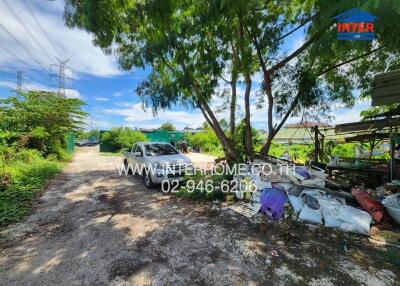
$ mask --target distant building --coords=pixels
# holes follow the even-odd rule
[[[285,144],[311,144],[314,140],[314,136],[313,127],[318,126],[320,133],[326,137],[326,140],[335,140],[334,127],[328,124],[324,123],[305,121],[293,124],[288,124],[279,130],[273,140],[274,143]],[[267,135],[266,133],[265,139]]]

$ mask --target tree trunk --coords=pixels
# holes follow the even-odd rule
[[[271,86],[269,81],[269,85],[268,83],[266,84],[267,96],[269,102],[268,115],[268,135],[267,140],[264,144],[260,151],[261,155],[268,155],[269,150],[272,143],[272,141],[275,136],[283,126],[288,118],[289,118],[299,101],[300,97],[300,93],[297,93],[287,112],[280,122],[276,127],[273,127],[272,122],[272,115],[273,109],[272,106],[274,105],[269,103],[271,102],[273,103],[272,91]],[[267,95],[270,94],[270,96]]]
[[[213,112],[210,108],[207,102],[202,102],[199,106],[203,114],[208,123],[215,133],[219,140],[223,148],[227,161],[232,161],[236,162],[238,161],[238,157],[236,151],[233,146],[231,142],[224,132],[220,126],[218,121]]]
[[[259,152],[263,155],[268,155],[269,150],[273,139],[275,135],[275,130],[273,126],[273,101],[272,88],[270,75],[268,72],[264,72],[264,79],[265,89],[268,101],[268,114],[267,112],[268,120],[268,133],[267,140]]]
[[[229,121],[230,127],[230,136],[232,139],[235,133],[235,122],[236,104],[237,99],[236,90],[236,80],[232,79],[231,84],[231,93],[230,112],[230,123]]]
[[[250,75],[251,73],[251,69],[252,63],[251,58],[251,54],[247,53],[247,55],[244,46],[246,42],[245,40],[243,19],[241,14],[239,14],[240,27],[239,32],[240,41],[239,45],[240,49],[239,48],[240,54],[240,62],[241,72],[243,73],[245,80],[245,85],[246,85],[244,98],[245,106],[245,119],[244,117],[245,127],[244,125],[245,130],[244,135],[245,133],[244,143],[247,157],[251,162],[254,158],[254,152],[252,138],[252,128],[250,118],[250,102],[251,84],[252,84]]]
[[[262,147],[260,151],[260,154],[263,155],[268,155],[269,151],[270,148],[272,143],[272,139],[274,138],[274,135],[270,133],[268,133],[267,139],[266,141]]]
[[[232,139],[235,133],[236,108],[237,98],[237,83],[238,73],[237,69],[238,59],[238,55],[236,49],[236,48],[233,42],[231,42],[232,54],[232,61],[231,82],[230,81],[231,88],[231,92],[230,113],[230,136]]]
[[[245,76],[245,83],[246,85],[244,98],[245,104],[245,119],[244,117],[245,123],[245,146],[248,157],[251,162],[254,158],[254,152],[252,138],[252,128],[250,118],[250,98],[251,86],[252,82],[249,74],[247,73]]]

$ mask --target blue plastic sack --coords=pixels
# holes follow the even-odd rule
[[[264,189],[260,199],[261,207],[262,211],[265,212],[268,217],[275,220],[279,220],[283,215],[284,213],[284,205],[286,201],[286,195],[283,189],[280,188],[275,185],[272,186],[274,187]]]

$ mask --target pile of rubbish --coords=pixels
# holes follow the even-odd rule
[[[336,191],[325,187],[326,182],[330,182],[323,170],[312,167],[294,167],[286,172],[281,172],[283,166],[277,163],[270,165],[271,170],[267,173],[260,169],[258,173],[254,171],[254,165],[249,165],[249,173],[234,176],[234,181],[241,186],[249,186],[242,183],[250,181],[255,189],[251,190],[247,187],[243,187],[234,193],[239,202],[228,207],[229,208],[250,218],[259,212],[264,213],[269,219],[280,220],[284,215],[286,209],[291,208],[297,220],[309,223],[323,225],[327,227],[364,235],[370,235],[371,226],[375,225],[384,230],[392,230],[396,224],[400,224],[400,193],[393,194],[385,196],[378,192],[379,196],[375,197],[362,187],[355,187],[351,189],[351,193],[342,191]],[[393,182],[387,186],[391,189],[400,190],[400,182]],[[261,163],[256,161],[257,165]]]

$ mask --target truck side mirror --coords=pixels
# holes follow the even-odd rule
[[[134,155],[135,153],[135,157],[142,157],[142,153],[140,152],[135,152]]]

